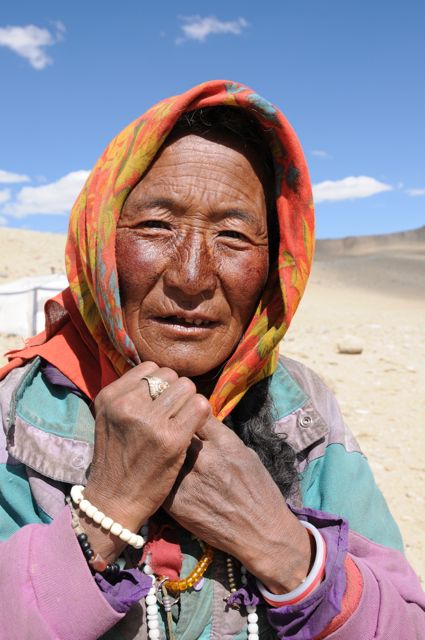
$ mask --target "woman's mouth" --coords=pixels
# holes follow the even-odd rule
[[[186,317],[173,315],[171,316],[160,316],[155,318],[156,321],[162,324],[190,328],[211,328],[217,325],[217,322],[203,318],[194,316],[195,317]]]

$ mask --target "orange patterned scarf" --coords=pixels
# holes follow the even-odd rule
[[[257,119],[266,133],[273,156],[276,180],[276,203],[280,240],[277,272],[271,274],[266,288],[253,317],[239,345],[224,367],[210,399],[214,414],[220,419],[226,417],[251,385],[272,374],[276,368],[279,344],[288,328],[305,288],[311,265],[314,242],[314,214],[310,181],[302,149],[291,127],[279,110],[246,86],[228,81],[214,81],[201,84],[180,95],[163,100],[122,131],[108,146],[91,173],[72,210],[66,252],[66,266],[72,299],[67,292],[46,308],[48,325],[47,336],[30,341],[27,350],[9,354],[18,359],[8,365],[7,370],[38,353],[54,364],[69,377],[86,392],[90,384],[80,370],[85,368],[84,362],[75,363],[85,356],[74,357],[80,340],[79,354],[85,352],[91,363],[91,375],[103,376],[90,386],[89,395],[93,396],[100,387],[141,361],[125,329],[121,306],[115,255],[115,239],[117,222],[126,197],[146,171],[182,113],[200,108],[225,105],[246,110]],[[49,342],[63,332],[63,321],[52,322],[50,315],[62,316],[57,305],[72,317],[71,338],[61,344],[61,351],[46,358]],[[94,375],[97,360],[99,371]],[[86,347],[81,349],[81,338]]]

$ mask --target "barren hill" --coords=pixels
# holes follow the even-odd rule
[[[410,248],[414,251],[425,251],[425,225],[417,229],[389,234],[362,236],[351,236],[335,239],[325,239],[317,240],[316,247],[316,259],[321,260],[326,260],[332,257],[347,256],[357,256],[380,252],[386,252],[396,249],[403,249]]]
[[[404,298],[425,297],[425,226],[415,230],[391,234],[353,237],[328,240],[318,240],[316,245],[315,264],[313,272],[313,279],[317,278],[321,281],[336,281],[342,286],[353,286]]]

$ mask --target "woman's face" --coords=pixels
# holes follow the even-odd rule
[[[150,360],[192,378],[211,372],[227,360],[237,345],[254,312],[268,275],[268,239],[266,201],[259,168],[254,159],[231,138],[221,137],[213,140],[194,135],[187,135],[168,142],[145,175],[127,198],[118,224],[116,246],[116,254],[123,311],[127,330],[142,361]]]

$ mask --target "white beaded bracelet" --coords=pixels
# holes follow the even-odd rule
[[[323,575],[326,558],[326,546],[322,536],[316,527],[308,522],[299,519],[300,524],[304,526],[313,536],[315,540],[316,548],[315,559],[311,570],[303,582],[295,589],[290,592],[283,594],[275,594],[267,590],[263,584],[258,580],[256,580],[258,589],[267,602],[273,603],[274,606],[281,606],[295,603],[300,601],[310,593],[314,587],[316,582],[320,583],[319,579]]]
[[[140,535],[132,532],[113,520],[113,519],[107,516],[84,498],[84,485],[74,485],[71,489],[70,493],[72,501],[78,508],[103,529],[118,537],[124,542],[136,549],[140,549],[144,546],[145,542],[144,538]]]

